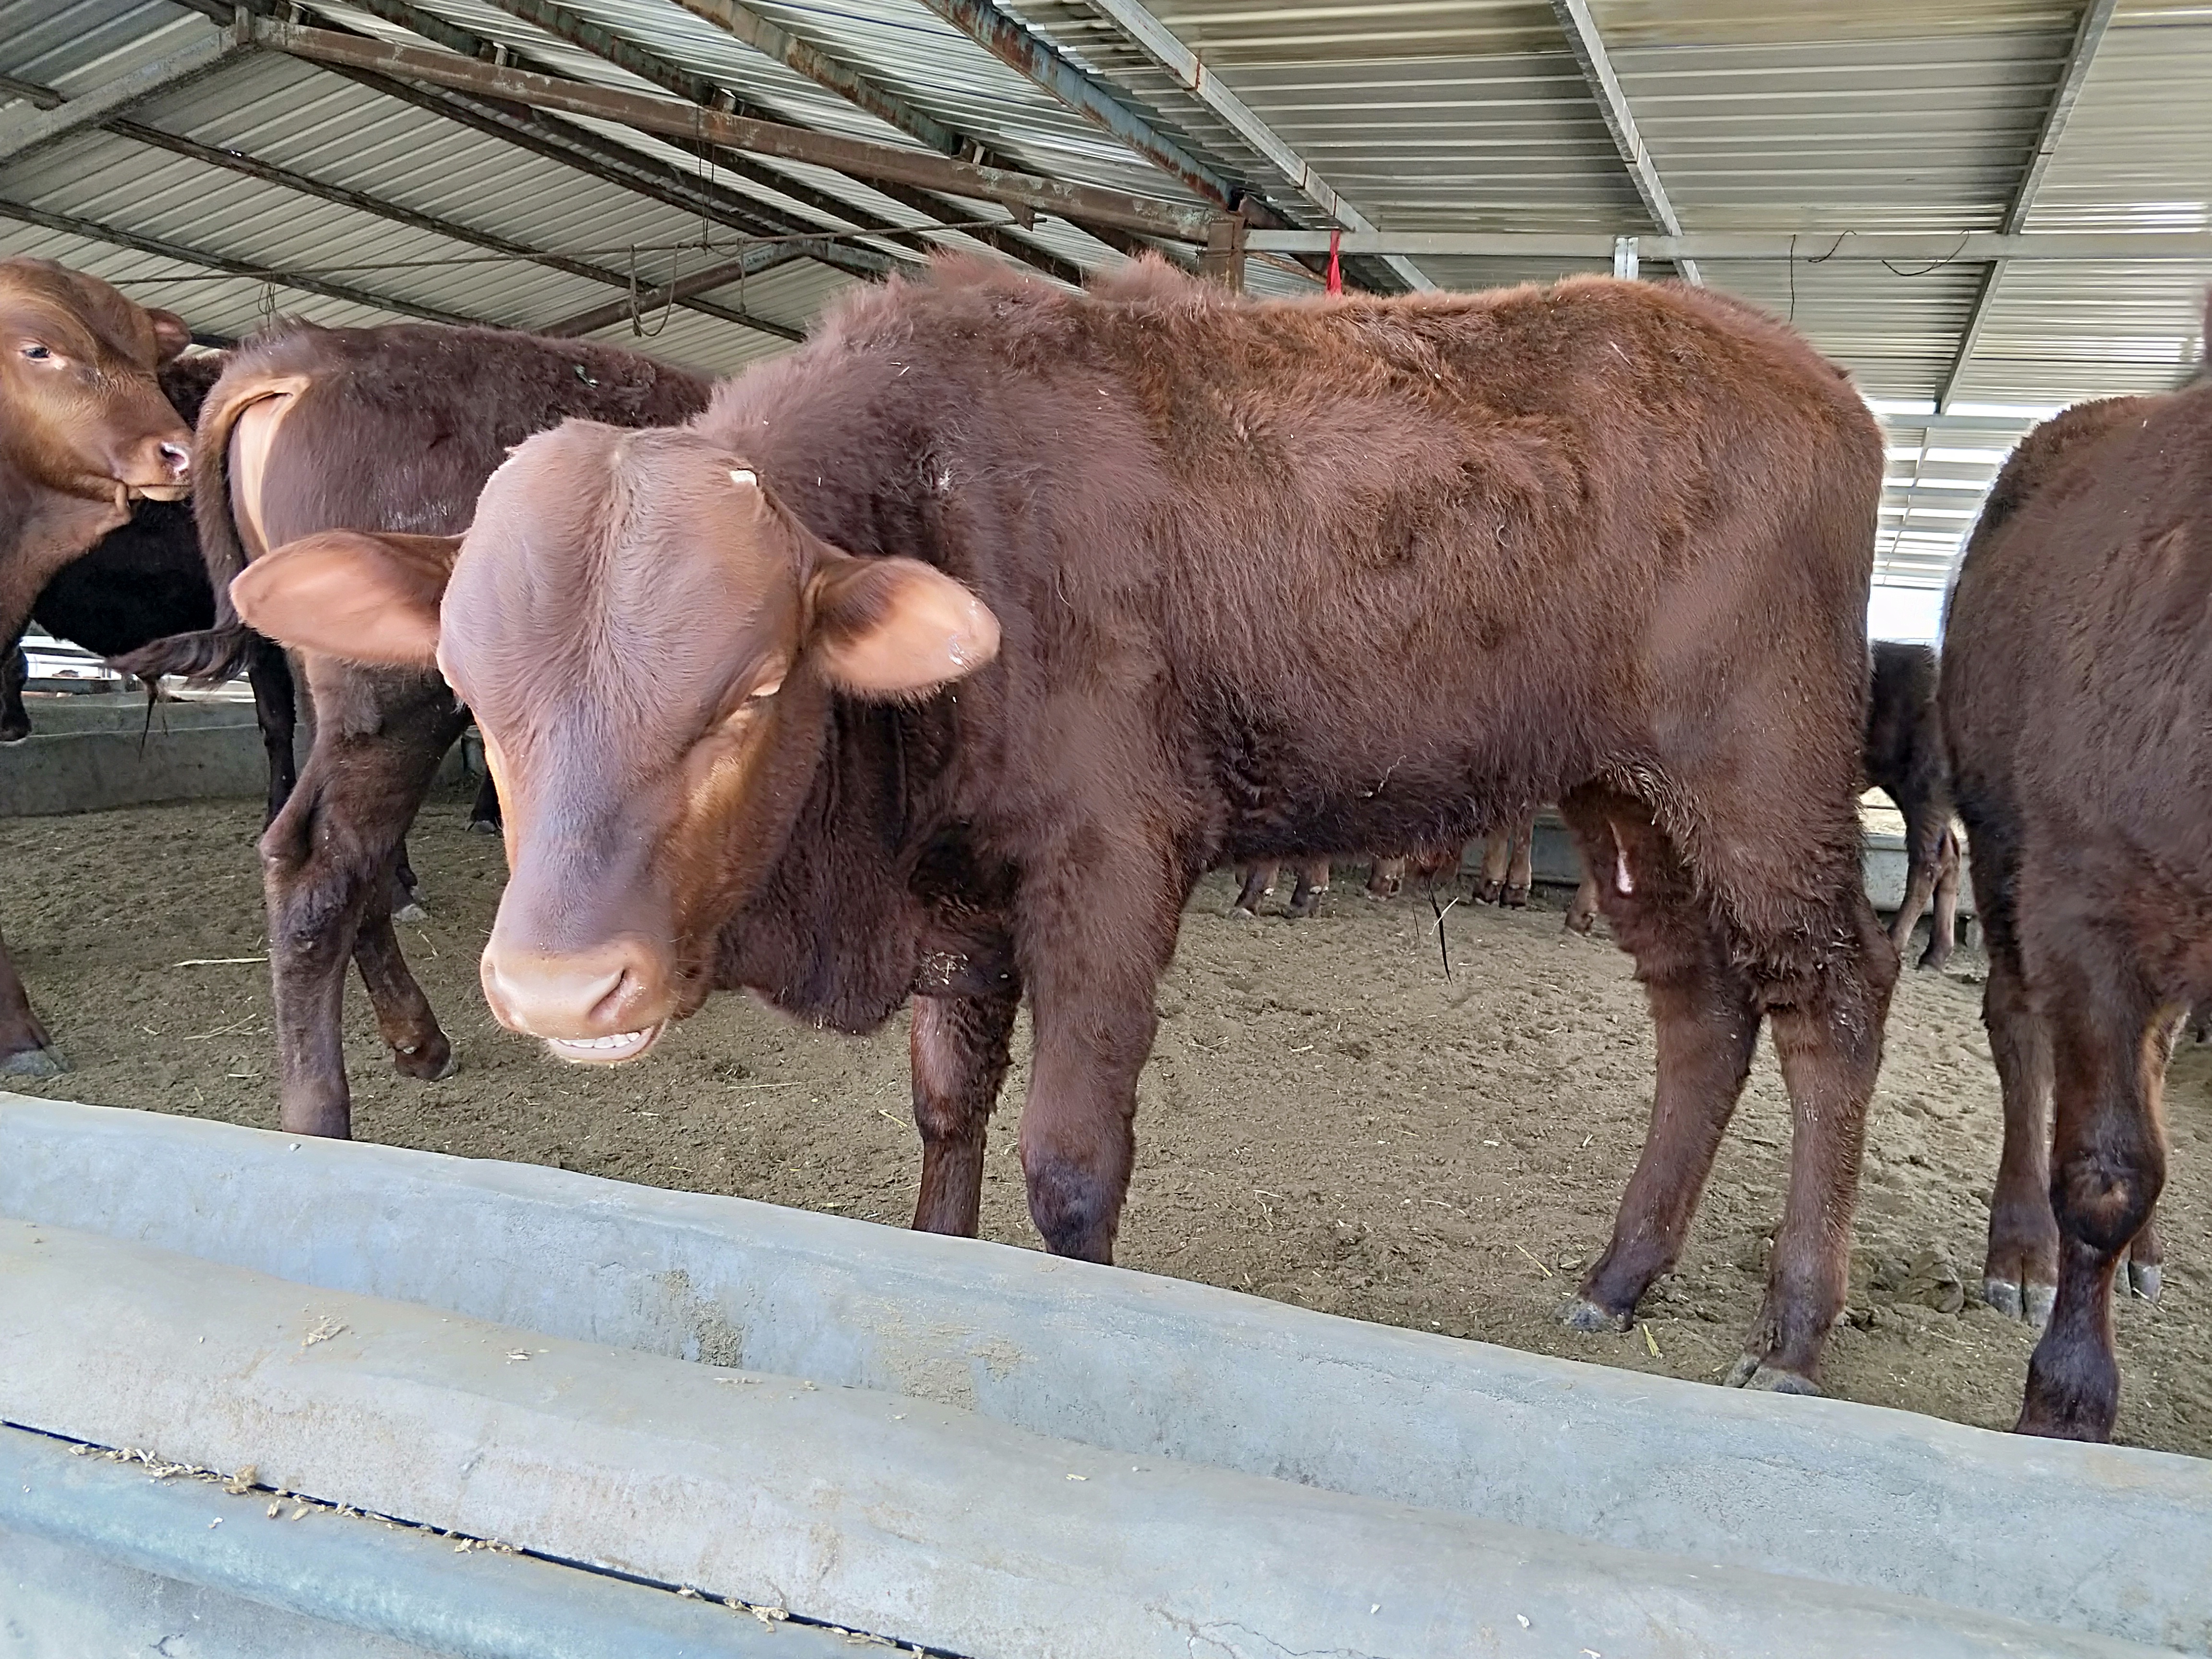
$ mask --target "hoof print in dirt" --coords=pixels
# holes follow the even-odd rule
[[[1818,1397],[1822,1392],[1816,1383],[1796,1372],[1769,1365],[1757,1355],[1747,1353],[1737,1359],[1724,1379],[1724,1386],[1756,1391]]]
[[[1585,1297],[1577,1296],[1565,1302],[1556,1312],[1559,1322],[1568,1328],[1590,1334],[1620,1333],[1630,1329],[1633,1322],[1632,1313],[1614,1314]]]

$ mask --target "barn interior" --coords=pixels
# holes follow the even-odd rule
[[[187,319],[198,349],[223,350],[284,316],[348,327],[421,320],[606,342],[720,378],[788,352],[839,296],[957,250],[1073,286],[1151,251],[1261,299],[1489,289],[1589,273],[1710,285],[1784,319],[1850,376],[1885,436],[1869,638],[1935,644],[1966,541],[2006,456],[2036,424],[2085,399],[2177,390],[2203,363],[2212,264],[2212,9],[2185,0],[1453,0],[1439,5],[1012,0],[0,0],[0,254],[54,259]],[[1475,902],[1467,870],[1372,901],[1347,866],[1314,917],[1233,916],[1234,872],[1208,875],[1189,903],[1139,1094],[1138,1159],[1119,1264],[1347,1318],[1687,1382],[1717,1382],[1758,1307],[1788,1170],[1791,1106],[1765,1041],[1680,1262],[1619,1334],[1565,1329],[1554,1310],[1603,1243],[1652,1111],[1653,1034],[1630,958],[1561,925],[1579,872],[1547,816],[1527,908]],[[261,880],[262,750],[244,682],[149,698],[93,653],[33,628],[26,639],[32,739],[0,750],[0,926],[70,1070],[5,1085],[25,1093],[269,1129],[278,1111]],[[399,939],[461,1061],[435,1084],[397,1075],[357,985],[344,1014],[356,1139],[905,1225],[916,1177],[906,1016],[859,1040],[797,1025],[745,997],[720,997],[637,1069],[564,1069],[486,1011],[476,966],[507,874],[500,838],[470,830],[482,750],[457,744],[408,842],[422,903]],[[1847,1303],[1823,1372],[1832,1396],[1995,1431],[2012,1426],[2037,1329],[1979,1297],[2002,1117],[1970,896],[1958,955],[1899,981],[1869,1125]],[[2163,1293],[2115,1304],[2124,1446],[2212,1458],[2212,1048],[2184,1040],[2167,1077]],[[981,1237],[1036,1250],[1012,1133],[1030,1056],[1025,1013],[985,1165]],[[1902,820],[1869,793],[1867,874],[1881,904],[1903,885]]]

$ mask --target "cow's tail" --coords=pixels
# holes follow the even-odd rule
[[[198,688],[218,684],[241,672],[258,636],[240,619],[230,599],[229,584],[246,567],[251,556],[235,520],[231,472],[232,434],[240,415],[262,398],[299,388],[295,380],[274,385],[265,370],[225,374],[208,395],[195,437],[192,481],[193,513],[199,546],[213,594],[215,623],[209,629],[167,636],[112,660],[110,665],[125,674],[151,677],[178,674]]]

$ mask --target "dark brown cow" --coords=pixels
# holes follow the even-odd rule
[[[911,1041],[924,1161],[917,1225],[975,1231],[986,1132],[1020,996],[1033,1007],[1035,1056],[1018,1135],[1032,1217],[1054,1251],[1108,1260],[1132,1170],[1136,1079],[1155,1035],[1154,990],[1200,874],[1230,860],[1462,841],[1527,799],[1559,799],[1654,1001],[1661,1066],[1652,1133],[1607,1249],[1569,1314],[1581,1328],[1620,1328],[1677,1249],[1767,1017],[1799,1124],[1766,1300],[1734,1381],[1806,1390],[1842,1298],[1863,1121],[1897,960],[1863,892],[1856,799],[1868,667],[1863,629],[1882,453],[1875,422],[1840,375],[1780,325],[1690,289],[1589,278],[1490,295],[1249,304],[1150,266],[1085,297],[965,264],[847,300],[802,349],[730,381],[689,428],[636,434],[576,421],[525,443],[487,483],[466,540],[316,535],[251,566],[233,589],[242,613],[275,635],[369,659],[441,666],[477,716],[505,808],[510,878],[482,968],[495,1015],[570,1060],[614,1061],[641,1055],[718,988],[745,986],[818,1025],[866,1031],[915,998]],[[1300,611],[1285,626],[1252,626],[1286,592]]]
[[[1927,646],[1879,641],[1871,645],[1872,678],[1865,739],[1866,781],[1887,793],[1905,820],[1908,865],[1906,890],[1890,931],[1893,945],[1905,951],[1920,917],[1934,900],[1929,941],[1917,965],[1923,969],[1940,969],[1954,951],[1960,858],[1954,831],[1949,766],[1937,703],[1938,665],[1936,653]]]
[[[1942,705],[1990,961],[1984,1013],[2005,1098],[2005,1144],[1992,1205],[1984,1297],[2001,1310],[2033,1315],[2051,1297],[2048,1326],[2032,1358],[2020,1430],[2067,1437],[2108,1437],[2118,1406],[2111,1304],[2120,1263],[2145,1292],[2156,1290],[2158,1249],[2149,1224],[2165,1176],[2162,1079],[2175,1036],[2191,1006],[2212,994],[2212,639],[2207,639],[2206,594],[2212,592],[2212,382],[2171,395],[2110,399],[2071,409],[2030,434],[2002,470],[1969,544],[1947,618]]]
[[[106,283],[46,260],[18,258],[0,261],[0,639],[12,653],[36,598],[56,572],[130,519],[131,492],[182,493],[189,465],[191,434],[160,390],[156,372],[190,343],[185,325],[173,313],[137,307]],[[48,1037],[0,943],[0,1074],[45,1076],[61,1069]]]
[[[644,426],[682,420],[705,406],[708,383],[647,358],[589,343],[416,325],[345,331],[291,324],[237,350],[204,411],[196,470],[196,512],[210,571],[222,588],[265,547],[335,526],[443,534],[467,525],[482,483],[513,444],[568,416]],[[347,960],[358,966],[399,1072],[430,1080],[451,1073],[452,1048],[406,965],[392,925],[392,879],[406,830],[468,714],[434,673],[361,668],[315,653],[303,663],[315,720],[313,745],[295,790],[262,840],[284,1128],[340,1137],[350,1132],[341,1019]],[[253,641],[226,603],[216,629],[130,657],[134,668],[220,678]]]

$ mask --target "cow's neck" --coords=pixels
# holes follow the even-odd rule
[[[923,956],[937,931],[942,882],[931,875],[947,835],[933,801],[940,743],[931,740],[942,711],[872,706],[840,701],[831,707],[823,754],[781,855],[762,888],[724,929],[717,977],[720,986],[751,989],[794,1017],[849,1033],[872,1030],[896,1012],[915,986]]]
[[[92,499],[70,495],[31,483],[9,466],[0,463],[0,640],[11,643],[21,633],[38,595],[53,574],[129,520],[130,509],[119,487],[112,498]]]

